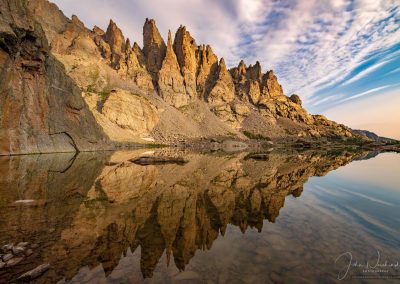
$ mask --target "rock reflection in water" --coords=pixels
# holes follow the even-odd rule
[[[7,282],[42,263],[50,263],[53,268],[42,277],[40,281],[51,283],[62,279],[71,280],[83,266],[92,269],[101,265],[106,276],[112,273],[126,254],[140,250],[140,268],[143,278],[151,278],[156,267],[165,252],[168,263],[174,263],[178,270],[183,270],[198,250],[209,250],[220,234],[224,235],[229,224],[239,227],[243,233],[250,227],[262,231],[263,220],[275,221],[288,195],[300,196],[305,182],[312,176],[321,176],[332,170],[344,165],[356,158],[362,157],[364,153],[352,154],[347,152],[333,153],[308,152],[283,154],[273,152],[263,159],[254,159],[244,153],[233,155],[211,155],[187,154],[184,158],[190,162],[183,165],[170,164],[141,166],[128,161],[146,154],[145,149],[131,152],[103,153],[86,153],[75,156],[69,154],[11,157],[0,157],[0,193],[1,201],[0,244],[15,243],[26,241],[40,245],[36,251],[15,267],[0,269],[0,282]],[[31,204],[16,203],[17,200],[42,201]]]

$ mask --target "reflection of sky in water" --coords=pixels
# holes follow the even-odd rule
[[[347,166],[331,172],[324,178],[312,178],[308,184],[306,184],[306,188],[310,188],[315,195],[319,203],[333,214],[338,214],[343,215],[352,223],[356,223],[367,233],[388,245],[400,248],[399,234],[400,230],[400,155],[386,153],[369,160],[361,161],[356,161]]]
[[[179,273],[172,267],[167,268],[163,260],[158,264],[153,279],[165,279],[166,275],[174,279],[181,277],[210,278],[221,282],[240,283],[264,283],[272,281],[290,283],[328,283],[337,281],[338,270],[334,263],[336,258],[343,253],[351,251],[354,261],[376,263],[378,250],[383,262],[400,261],[398,252],[400,240],[398,234],[400,227],[400,198],[397,173],[400,169],[400,154],[383,154],[369,160],[357,161],[333,171],[322,177],[312,177],[304,186],[304,190],[300,197],[287,196],[275,224],[265,220],[261,234],[255,229],[248,229],[244,235],[238,227],[230,225],[224,235],[215,240],[210,250],[197,252],[184,271]],[[350,279],[351,276],[362,274],[360,269],[350,269],[347,280],[353,283],[364,283],[359,279]],[[399,270],[390,270],[390,273],[400,274]],[[385,280],[386,284],[397,280]],[[135,263],[132,257],[131,264]]]
[[[258,233],[255,228],[242,234],[237,227],[229,226],[224,237],[220,237],[215,241],[211,250],[196,255],[187,267],[189,271],[206,271],[210,274],[217,270],[224,278],[236,283],[260,283],[273,281],[289,283],[324,283],[337,281],[338,270],[334,263],[338,256],[346,252],[352,252],[353,261],[375,263],[377,259],[377,251],[379,251],[381,262],[393,262],[400,261],[399,253],[400,241],[398,233],[400,228],[400,201],[399,186],[400,154],[382,154],[369,160],[357,161],[333,171],[322,177],[312,177],[304,186],[304,190],[299,198],[288,196],[274,225],[265,219],[262,232]],[[346,280],[352,283],[364,283],[359,279],[350,279],[351,276],[363,274],[360,269],[350,269]],[[385,280],[385,283],[391,283],[397,280]],[[389,273],[400,274],[398,269]]]

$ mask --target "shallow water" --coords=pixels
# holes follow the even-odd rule
[[[31,255],[22,257],[17,265],[0,269],[0,283],[15,281],[18,276],[44,263],[51,263],[51,269],[37,279],[38,283],[251,283],[331,283],[347,281],[363,283],[366,277],[373,277],[367,281],[397,282],[384,277],[400,277],[400,236],[400,155],[392,153],[304,152],[272,152],[257,159],[247,153],[215,154],[175,153],[164,149],[156,151],[155,155],[183,155],[189,163],[182,165],[171,164],[142,166],[129,162],[132,158],[150,154],[149,150],[109,153],[85,153],[75,156],[68,154],[10,157],[0,157],[0,245],[25,241],[34,244]],[[371,269],[366,270],[367,261]]]

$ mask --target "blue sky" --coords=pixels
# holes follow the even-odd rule
[[[162,35],[165,39],[169,28],[174,31],[182,24],[186,26],[199,44],[210,44],[219,57],[224,57],[230,67],[236,66],[242,58],[248,64],[254,64],[258,59],[264,71],[274,69],[287,95],[294,93],[300,95],[306,108],[312,113],[322,113],[332,119],[355,128],[366,128],[386,136],[400,138],[400,5],[398,0],[270,0],[91,0],[54,0],[67,16],[75,14],[90,28],[97,25],[105,29],[111,17],[131,40],[142,44],[142,26],[146,17],[155,19]]]

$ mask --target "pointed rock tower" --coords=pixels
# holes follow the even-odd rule
[[[110,20],[109,25],[106,32],[103,37],[105,42],[109,44],[111,55],[111,66],[114,68],[120,68],[120,61],[123,57],[123,53],[125,52],[125,40],[121,30],[120,30],[116,24],[113,20]]]
[[[195,40],[191,36],[184,26],[180,26],[176,33],[174,43],[174,50],[176,54],[181,71],[183,75],[185,81],[186,91],[190,97],[196,97],[196,75],[197,67],[196,52],[197,46]]]
[[[146,63],[147,69],[155,82],[158,80],[157,76],[158,72],[161,68],[163,60],[166,54],[166,45],[159,32],[155,22],[153,19],[146,19],[143,29],[143,52],[146,58]]]
[[[125,41],[122,32],[113,20],[110,19],[109,25],[106,32],[104,36],[104,40],[109,44],[112,52],[115,53],[120,54],[124,52],[125,50]]]
[[[230,73],[227,69],[225,62],[222,57],[219,64],[218,74],[215,83],[208,96],[207,100],[212,106],[216,106],[228,103],[234,100],[235,94],[235,88],[234,83],[232,77]]]
[[[198,96],[205,99],[207,95],[212,87],[216,77],[218,70],[218,58],[213,52],[210,46],[201,45],[198,49],[197,54],[197,75],[196,79],[197,83],[197,90]]]
[[[168,37],[168,44],[166,50],[166,54],[164,60],[163,60],[161,69],[158,74],[158,81],[159,93],[162,98],[169,104],[177,108],[184,106],[188,104],[189,98],[186,94],[186,91],[184,83],[184,79],[180,71],[180,67],[175,53],[173,49],[172,44],[171,32],[169,30]]]
[[[284,96],[283,90],[281,85],[279,83],[276,76],[271,69],[270,71],[263,75],[262,82],[263,92],[262,90],[263,96],[275,97]]]

